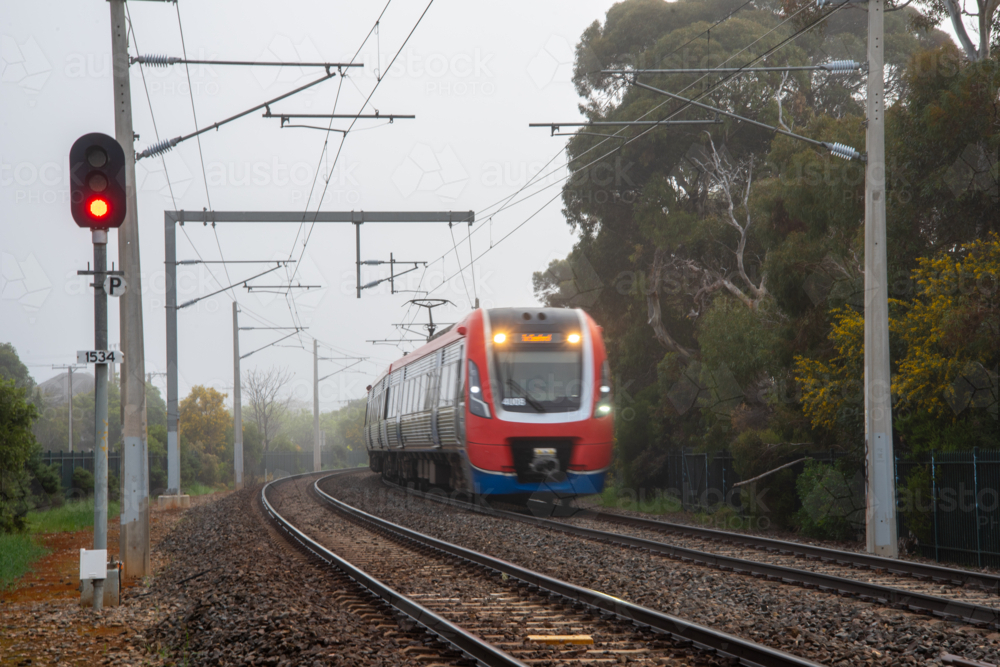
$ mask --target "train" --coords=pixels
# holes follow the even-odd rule
[[[370,469],[392,482],[426,490],[434,488],[508,499],[542,499],[551,502],[601,492],[612,457],[614,417],[612,379],[601,329],[585,311],[576,308],[480,308],[433,336],[421,347],[395,361],[369,386],[364,431]]]

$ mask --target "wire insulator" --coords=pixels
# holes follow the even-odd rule
[[[827,71],[833,73],[842,73],[840,74],[850,73],[858,70],[861,68],[861,64],[853,60],[836,60],[820,65]]]
[[[853,148],[840,143],[824,143],[824,146],[828,148],[833,155],[849,160],[862,158],[862,154]]]
[[[170,151],[178,142],[180,138],[173,138],[175,139],[164,140],[156,143],[140,153],[136,156],[136,160],[157,155],[163,153]]]
[[[136,62],[154,67],[165,67],[180,62],[180,58],[167,56],[167,55],[154,54],[152,55],[141,55],[136,58]]]

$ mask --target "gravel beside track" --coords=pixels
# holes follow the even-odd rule
[[[457,665],[465,663],[423,632],[400,628],[394,616],[349,579],[299,553],[274,531],[258,507],[259,486],[233,494],[216,503],[192,509],[189,515],[159,547],[171,561],[150,592],[150,603],[165,612],[158,624],[145,631],[145,641],[153,650],[167,650],[180,665],[388,665]]]
[[[807,559],[766,549],[759,549],[663,531],[619,524],[607,521],[583,518],[557,520],[592,529],[617,533],[670,544],[699,551],[808,571],[891,587],[896,589],[971,603],[996,609],[1000,606],[1000,600],[994,591],[988,591],[978,587],[960,587],[947,582],[921,581],[912,577],[896,573],[867,569],[859,569],[846,565]]]
[[[496,556],[536,571],[755,641],[826,664],[932,665],[943,652],[992,663],[1000,662],[1000,633],[929,618],[851,599],[683,563],[657,556],[557,533],[518,522],[479,515],[411,497],[383,485],[377,475],[361,472],[323,482],[324,491],[358,508],[429,535]]]
[[[729,659],[703,652],[686,643],[620,621],[603,619],[564,601],[551,600],[544,594],[532,593],[516,581],[399,538],[391,538],[364,526],[320,503],[309,490],[314,480],[299,478],[276,486],[267,497],[277,512],[302,531],[344,559],[386,583],[399,592],[526,663],[542,665],[613,664],[692,666],[729,666]],[[547,637],[562,636],[589,637],[593,644],[547,644],[530,636]]]

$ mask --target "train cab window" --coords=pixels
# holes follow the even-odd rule
[[[504,410],[514,412],[568,412],[580,409],[582,385],[582,355],[578,345],[553,343],[549,344],[511,344],[494,347],[495,368],[497,373],[494,400],[499,402]]]

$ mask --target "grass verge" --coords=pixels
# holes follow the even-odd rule
[[[215,493],[223,489],[209,486],[196,481],[182,486],[182,493],[192,496],[197,496]]]
[[[608,485],[597,498],[601,507],[626,510],[658,515],[674,513],[682,511],[682,505],[680,500],[657,489],[641,489],[637,492],[633,489]]]
[[[0,591],[5,590],[26,572],[32,563],[46,554],[46,549],[35,542],[31,535],[23,534],[0,534]]]
[[[60,507],[43,511],[32,511],[27,514],[29,533],[51,533],[83,530],[94,526],[94,503],[92,499],[78,501],[67,502]],[[108,504],[108,520],[120,514],[120,502],[111,500]]]

